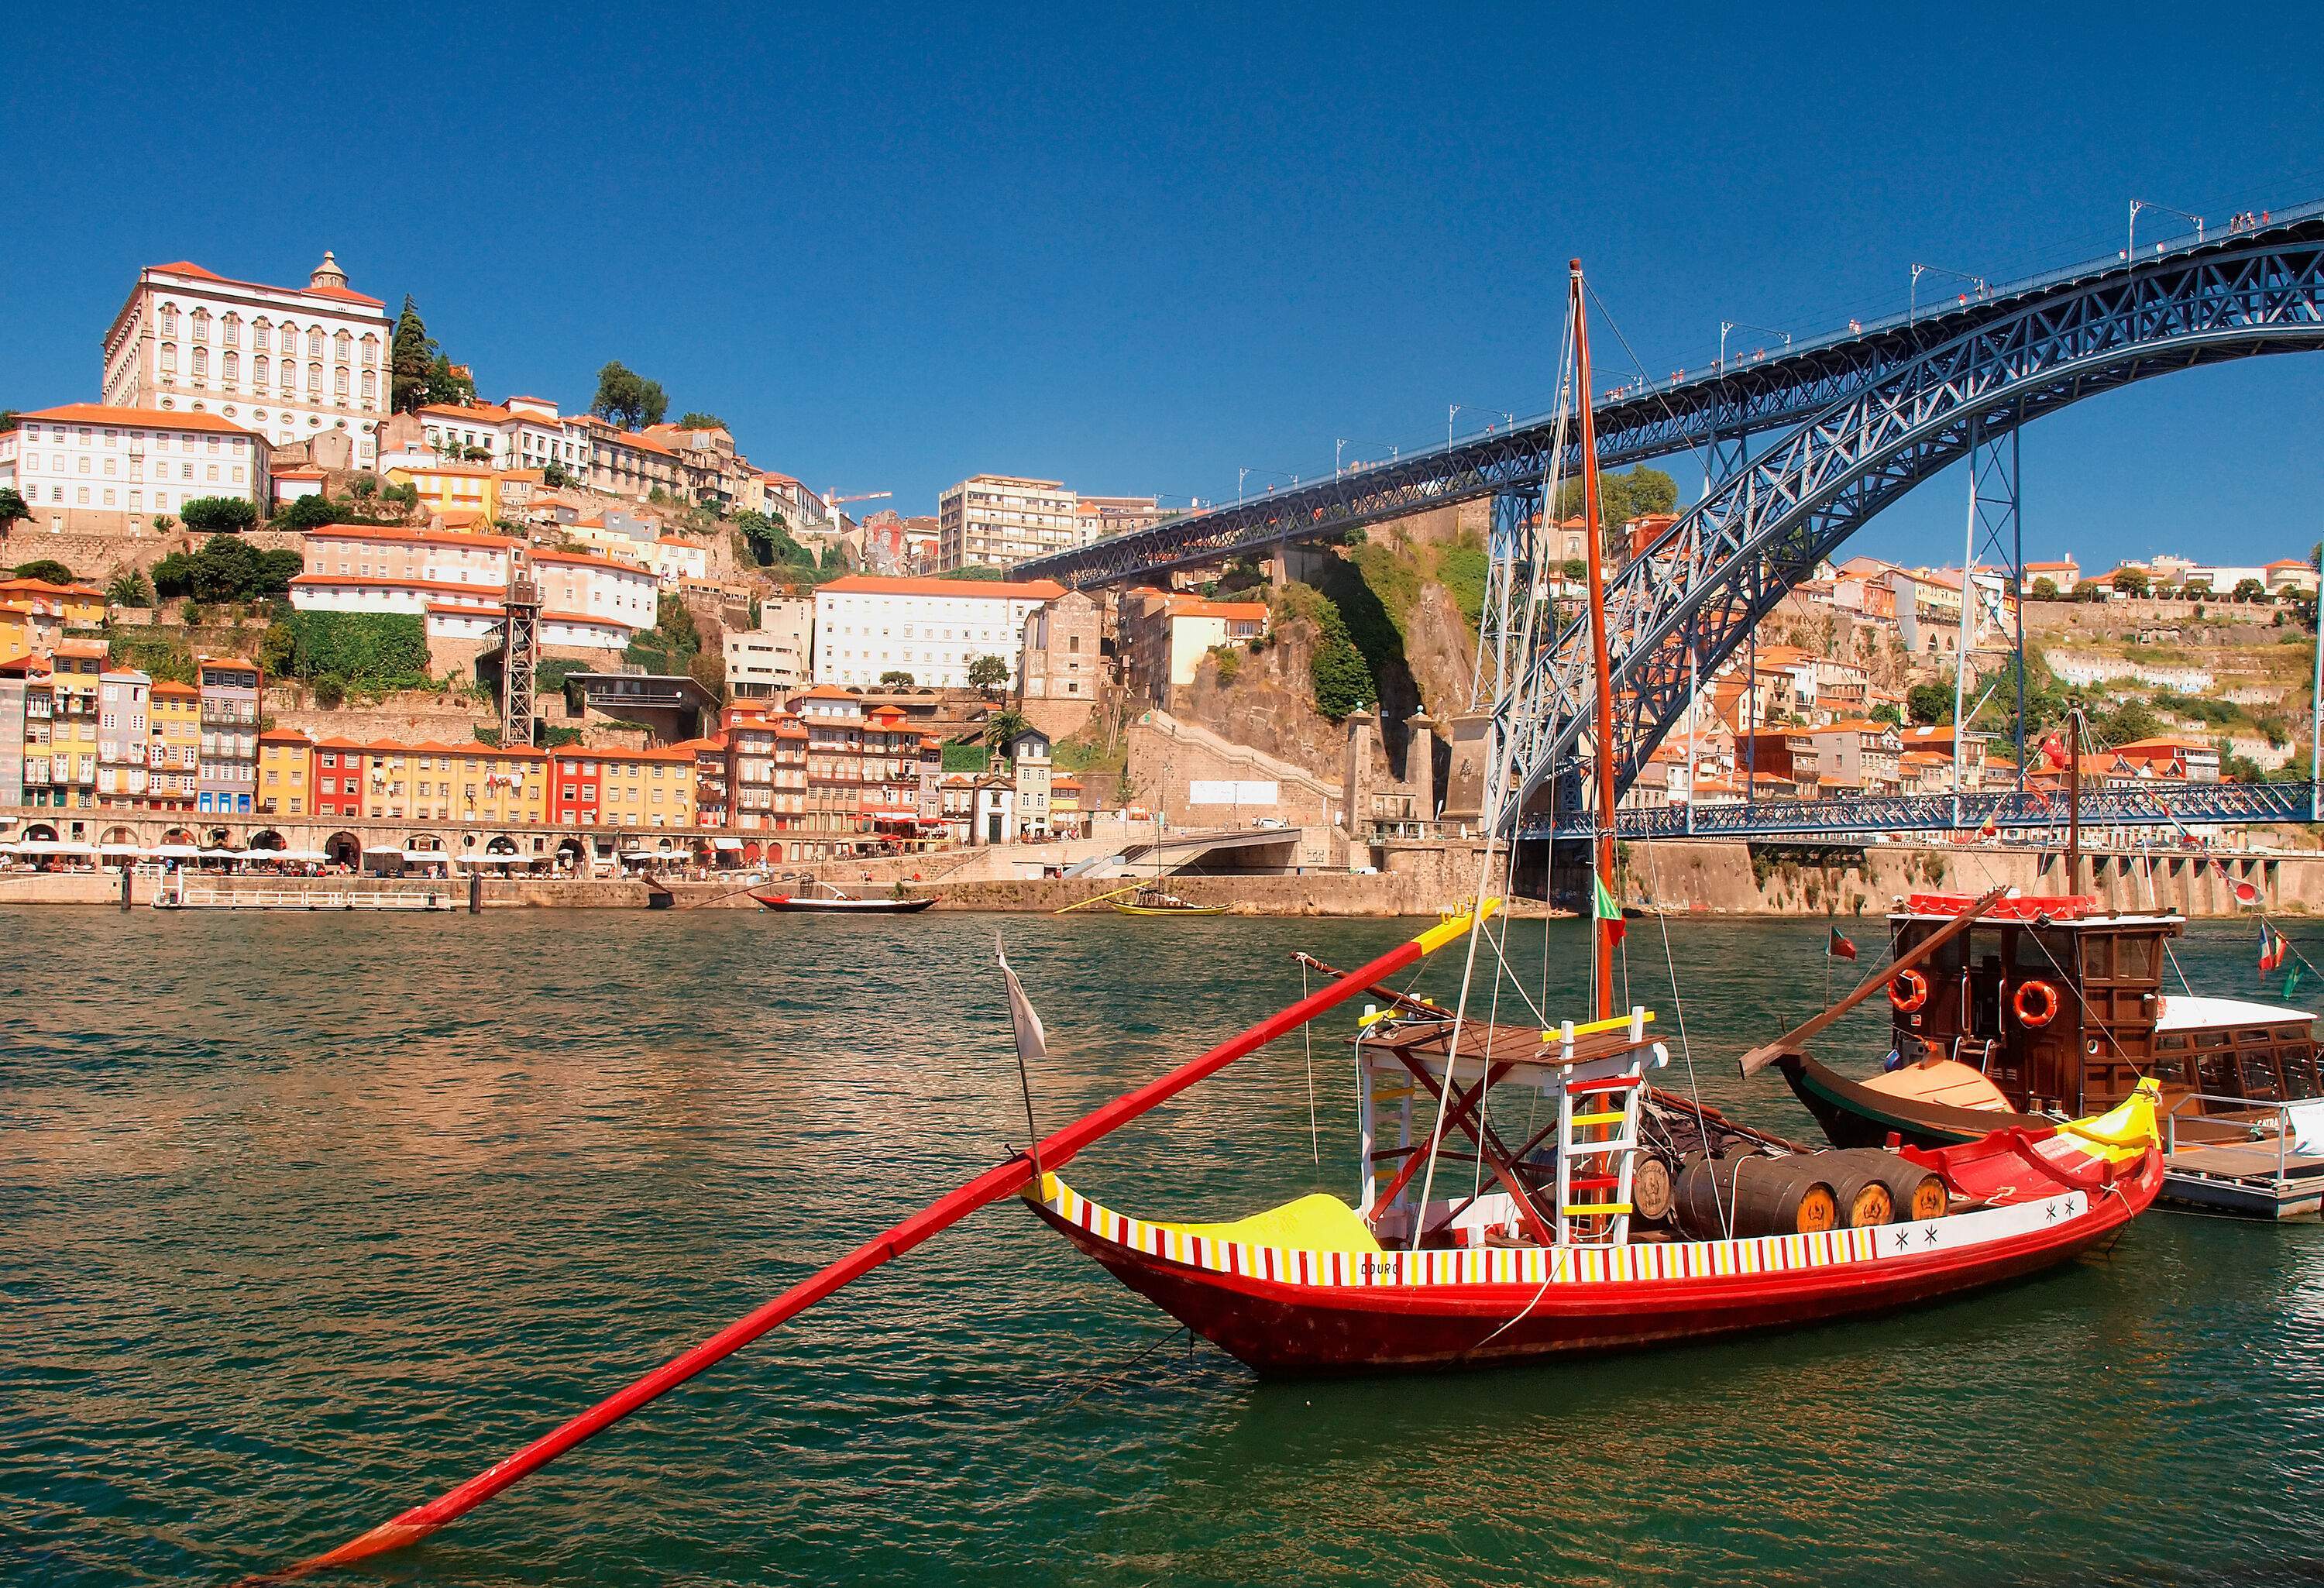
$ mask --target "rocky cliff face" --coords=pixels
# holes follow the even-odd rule
[[[1472,605],[1481,586],[1483,511],[1479,507],[1439,510],[1373,528],[1361,546],[1303,549],[1294,558],[1293,577],[1323,593],[1337,605],[1364,658],[1379,694],[1374,782],[1385,788],[1405,770],[1407,718],[1422,710],[1443,723],[1467,707],[1474,668],[1475,634],[1462,596]],[[1335,781],[1342,776],[1346,731],[1316,711],[1308,671],[1320,634],[1313,620],[1280,618],[1271,644],[1259,652],[1240,652],[1222,671],[1219,658],[1205,659],[1194,684],[1172,702],[1176,714]]]

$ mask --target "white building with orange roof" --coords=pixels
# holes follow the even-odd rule
[[[1119,632],[1122,672],[1128,688],[1166,706],[1173,689],[1192,684],[1204,656],[1214,647],[1242,644],[1266,635],[1270,612],[1265,601],[1218,601],[1190,593],[1143,588],[1128,592],[1120,604]]]
[[[545,470],[552,466],[576,481],[586,479],[592,457],[590,427],[562,416],[555,402],[526,395],[512,395],[499,404],[426,404],[415,411],[427,448],[441,459],[482,463],[498,470]]]
[[[15,487],[31,511],[30,525],[55,533],[143,534],[157,516],[180,513],[188,501],[215,496],[246,501],[261,514],[271,511],[270,448],[266,437],[217,414],[78,403],[24,413],[14,429],[0,435],[0,485]]]
[[[110,407],[214,415],[259,434],[274,446],[307,441],[328,429],[347,432],[356,466],[368,468],[378,459],[377,432],[388,411],[388,350],[393,326],[382,300],[351,291],[346,275],[327,251],[304,287],[278,287],[229,279],[188,261],[144,268],[103,339],[102,402]]]
[[[2315,565],[2306,559],[2280,559],[2264,565],[2264,580],[2267,592],[2273,596],[2290,594],[2315,596],[2319,587],[2319,577]]]
[[[2138,740],[2116,747],[2114,753],[2146,775],[2168,780],[2214,783],[2220,781],[2221,757],[2216,746],[2200,739],[2165,735]]]
[[[513,555],[521,543],[506,536],[452,531],[362,525],[329,525],[307,533],[304,571],[290,581],[290,600],[300,610],[398,613],[423,617],[431,640],[483,641],[496,636]],[[656,580],[649,570],[591,554],[535,551],[528,553],[543,601],[541,641],[545,646],[598,651],[622,649],[637,631],[656,622]]]
[[[2046,579],[2060,596],[2072,596],[2082,579],[2078,562],[2070,554],[2062,559],[2027,561],[2020,570],[2021,593],[2028,597],[2033,596],[2038,583]]]
[[[857,575],[832,581],[816,591],[813,675],[818,684],[875,688],[888,672],[906,672],[918,687],[967,688],[970,664],[980,657],[999,657],[1013,677],[1028,616],[1065,592],[1055,581],[1010,582],[882,577]]]

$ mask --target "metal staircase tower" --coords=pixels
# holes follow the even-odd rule
[[[536,742],[535,683],[540,645],[540,595],[527,552],[520,546],[512,549],[510,576],[503,600],[500,743],[503,748],[530,747]]]

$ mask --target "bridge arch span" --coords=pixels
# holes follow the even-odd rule
[[[1607,601],[1614,678],[1616,785],[1625,790],[1683,710],[1691,679],[1710,674],[1821,560],[1914,486],[2037,418],[2095,394],[2177,370],[2267,354],[2324,350],[2324,238],[2180,257],[2045,292],[1924,354],[1819,412],[1717,485],[1609,582]],[[1586,618],[1576,618],[1529,664],[1527,709],[1510,712],[1502,728],[1518,739],[1508,816],[1536,798],[1548,779],[1579,768],[1595,695]]]

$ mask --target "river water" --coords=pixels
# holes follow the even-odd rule
[[[1416,923],[936,917],[839,923],[733,913],[511,912],[456,918],[177,916],[53,909],[0,912],[10,1018],[0,1030],[0,1223],[9,1343],[0,1353],[0,1576],[38,1583],[217,1582],[333,1544],[476,1471],[990,1162],[1025,1131],[991,946],[997,928],[1052,1032],[1038,1096],[1045,1130],[1296,996],[1296,946],[1351,966],[1416,930]],[[1007,1203],[882,1270],[420,1546],[346,1574],[354,1583],[474,1584],[1478,1583],[1951,1584],[2281,1580],[2324,1554],[2324,1243],[2315,1224],[2276,1229],[2157,1212],[2101,1261],[1915,1315],[1725,1345],[1455,1377],[1263,1386],[1208,1346],[1137,1356],[1167,1332],[1157,1316]],[[1229,1217],[1313,1188],[1350,1193],[1352,1149],[1345,1013],[1259,1055],[1081,1158],[1074,1180],[1115,1205],[1169,1217]],[[1703,1094],[1775,1130],[1811,1133],[1780,1081],[1735,1082],[1732,1056],[1814,1006],[1825,977],[1821,924],[1672,922],[1669,935]],[[2250,928],[2197,926],[2181,956],[2206,991],[2255,994]],[[1660,926],[1632,928],[1633,995],[1672,1014]],[[1557,1008],[1577,1010],[1578,923],[1546,929]],[[1520,924],[1512,956],[1539,968],[1545,928]],[[1443,955],[1421,987],[1448,993],[1459,965]]]

